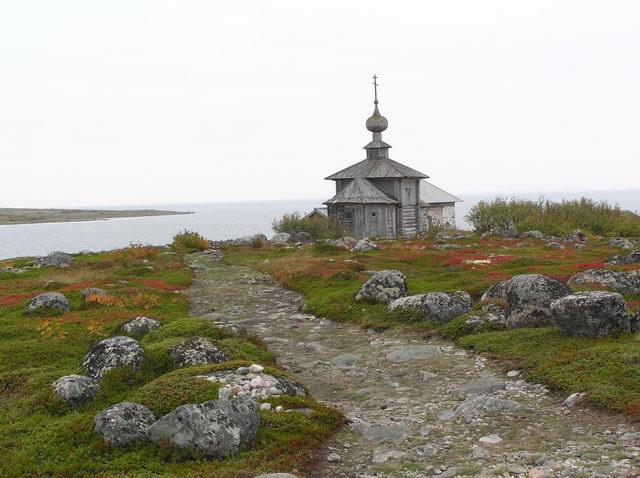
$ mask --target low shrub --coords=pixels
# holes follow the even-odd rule
[[[209,248],[209,241],[197,232],[185,229],[174,236],[171,246],[173,249],[181,253],[188,253],[202,251]]]
[[[313,239],[334,239],[339,237],[345,233],[340,225],[334,221],[321,217],[304,217],[298,212],[292,212],[294,213],[284,214],[280,220],[274,219],[272,225],[272,229],[277,233],[287,233],[292,234],[300,232],[305,232],[311,235]]]
[[[504,227],[511,223],[515,223],[519,231],[538,230],[546,234],[563,236],[578,228],[590,233],[598,235],[619,236],[640,236],[640,216],[629,211],[625,211],[604,201],[599,202],[584,197],[578,200],[564,200],[560,202],[554,202],[542,197],[536,201],[520,199],[498,197],[491,201],[481,201],[473,207],[465,218],[478,232],[485,232],[491,229]]]

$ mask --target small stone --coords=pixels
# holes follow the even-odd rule
[[[421,381],[426,382],[430,381],[436,378],[437,376],[436,374],[428,371],[424,371],[422,370],[418,372],[420,373],[419,374]]]
[[[260,365],[256,364],[253,364],[248,368],[250,373],[260,373],[264,371],[264,367]]]
[[[512,463],[514,464],[508,464],[507,469],[510,473],[517,474],[523,474],[527,472],[526,468],[518,464]]]
[[[496,434],[491,434],[482,437],[478,440],[482,443],[489,444],[496,444],[502,442],[503,440],[501,437]]]
[[[450,421],[454,419],[456,415],[454,411],[450,410],[444,410],[439,412],[438,411],[437,418],[439,421]]]
[[[338,454],[334,452],[327,456],[327,461],[334,463],[338,463],[342,461],[342,457]]]
[[[332,363],[335,367],[342,368],[349,367],[354,365],[362,359],[358,356],[353,354],[348,353],[337,356],[332,359]]]
[[[270,403],[266,402],[260,405],[260,410],[264,410],[267,411],[271,410],[272,406]]]
[[[514,378],[519,376],[521,372],[518,370],[511,370],[507,372],[507,376],[510,378]]]
[[[391,459],[401,459],[405,457],[407,453],[397,450],[391,450],[384,447],[380,447],[373,450],[372,463],[384,463]]]
[[[278,412],[282,412],[284,410],[283,406],[276,406],[275,411]]]
[[[474,447],[472,451],[472,457],[476,459],[486,459],[490,458],[490,452],[484,448],[480,447]]]
[[[585,398],[585,393],[573,393],[566,398],[563,404],[564,407],[569,408],[570,408],[582,402]]]

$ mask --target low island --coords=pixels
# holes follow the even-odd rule
[[[169,211],[150,209],[122,210],[101,210],[79,209],[46,209],[24,208],[0,208],[0,225],[30,224],[39,223],[62,222],[89,221],[102,220],[114,218],[158,216],[171,215],[192,214],[192,212],[178,211]]]

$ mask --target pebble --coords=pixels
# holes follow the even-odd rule
[[[486,444],[496,444],[502,442],[503,440],[501,437],[496,434],[489,434],[491,435],[487,435],[480,438],[479,441]]]
[[[267,411],[271,410],[272,406],[270,403],[266,402],[260,405],[260,409],[262,410],[266,410]]]
[[[252,364],[249,368],[249,371],[252,373],[260,373],[264,371],[264,367],[260,365],[256,364]]]
[[[338,454],[334,452],[327,456],[327,461],[334,463],[337,463],[342,461],[342,457]]]

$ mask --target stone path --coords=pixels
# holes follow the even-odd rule
[[[298,312],[303,300],[299,294],[279,287],[271,278],[245,267],[226,266],[220,261],[221,253],[213,251],[192,257],[192,266],[197,272],[197,278],[189,292],[194,313],[217,321],[236,324],[261,337],[278,357],[280,365],[291,371],[308,387],[315,398],[342,410],[349,422],[321,452],[314,468],[306,477],[424,477],[428,476],[529,477],[601,477],[640,476],[640,428],[622,416],[608,414],[579,405],[568,408],[563,406],[563,397],[550,393],[542,386],[526,382],[483,358],[439,341],[425,341],[399,329],[376,334],[349,323],[338,323]]]

